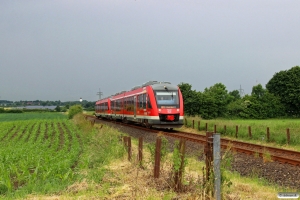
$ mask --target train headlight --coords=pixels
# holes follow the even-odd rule
[[[161,109],[158,109],[159,112],[161,112]]]
[[[176,110],[179,111],[179,109]]]

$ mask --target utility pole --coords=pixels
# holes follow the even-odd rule
[[[96,94],[99,95],[99,99],[101,99],[101,97],[103,94],[100,89],[99,87],[99,92]]]
[[[244,94],[244,90],[241,88],[241,84],[240,87],[239,91],[241,98]]]

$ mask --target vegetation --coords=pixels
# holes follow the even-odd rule
[[[87,122],[82,115],[76,115],[73,120],[77,126],[74,126],[73,122],[65,118],[67,117],[61,114],[62,118],[57,118],[57,113],[39,113],[41,119],[35,119],[37,113],[22,113],[22,120],[8,120],[0,122],[0,199],[11,199],[22,198],[29,194],[52,194],[63,190],[76,183],[85,180],[93,181],[97,183],[102,180],[106,170],[103,166],[110,163],[111,160],[123,156],[124,152],[122,145],[116,145],[119,141],[115,131],[103,131],[100,133]],[[90,173],[82,173],[83,170]]]
[[[38,109],[27,109],[31,106],[56,106],[55,110],[58,112],[65,112],[70,106],[78,104],[82,105],[83,109],[87,111],[91,111],[94,110],[95,101],[91,101],[83,100],[82,102],[78,101],[73,101],[61,102],[60,100],[58,101],[43,101],[39,100],[31,101],[24,100],[26,101],[20,100],[22,101],[14,101],[16,102],[4,100],[0,100],[0,106],[7,107],[15,108],[16,107],[22,107],[26,106],[27,108],[26,112],[32,111],[31,110],[35,111]],[[39,111],[44,111],[49,109],[39,109]],[[61,111],[58,110],[62,109],[61,110]]]
[[[27,116],[27,120],[7,121],[0,122],[0,199],[46,199],[50,198],[65,199],[115,199],[119,198],[128,199],[190,199],[207,196],[206,189],[207,185],[203,184],[204,173],[203,168],[204,164],[192,157],[186,157],[183,184],[183,193],[177,193],[171,188],[173,179],[172,172],[180,156],[177,151],[174,155],[166,150],[169,144],[165,141],[162,155],[164,159],[160,179],[153,179],[153,165],[150,152],[144,147],[143,162],[143,167],[134,159],[129,163],[125,150],[119,139],[120,132],[107,126],[88,123],[83,115],[75,115],[72,120],[67,120],[65,115],[61,118],[57,118],[58,113],[23,113],[16,115]],[[255,196],[256,199],[269,199],[278,191],[287,191],[285,189],[270,185],[260,179],[254,180],[243,178],[235,173],[231,173],[226,170],[230,164],[230,159],[224,158],[222,174],[223,179],[222,188],[224,199],[238,198],[243,199],[251,199],[255,193],[260,193],[260,196]],[[132,145],[133,158],[138,154],[136,142],[134,138]],[[39,114],[42,119],[36,119],[34,114]],[[49,115],[53,115],[52,120]]]
[[[209,88],[205,88],[203,92],[192,90],[192,85],[186,83],[182,83],[178,85],[183,95],[185,114],[189,116],[194,116],[198,115],[205,119],[211,119],[223,117],[232,119],[236,118],[249,119],[263,119],[283,117],[299,117],[300,111],[300,93],[299,89],[300,81],[300,66],[295,66],[289,70],[276,73],[266,86],[265,90],[261,84],[252,87],[251,95],[246,95],[242,98],[239,94],[239,91],[235,90],[228,92],[222,83],[217,83]]]
[[[295,66],[288,70],[282,71],[279,72],[274,75],[271,80],[267,83],[266,87],[270,92],[279,97],[281,102],[284,106],[285,108],[285,112],[289,114],[291,116],[299,116],[300,114],[300,86],[299,88],[300,82],[300,68],[299,66]]]
[[[273,145],[287,145],[287,137],[286,133],[288,128],[290,132],[290,147],[300,150],[299,146],[300,142],[300,135],[298,134],[300,131],[300,121],[296,119],[282,119],[248,120],[242,120],[244,119],[236,120],[220,119],[204,120],[198,117],[185,117],[187,121],[186,127],[192,127],[192,122],[194,119],[194,128],[198,130],[198,121],[200,121],[200,126],[199,131],[204,131],[206,128],[206,122],[208,125],[208,131],[214,131],[214,127],[216,124],[217,132],[222,134],[222,136],[228,137],[235,138],[236,126],[238,126],[238,139],[249,141],[264,143],[265,144],[269,143]],[[270,140],[268,143],[266,134],[267,132],[267,127],[269,127],[270,136]],[[248,130],[249,125],[251,129],[252,138],[249,137]],[[225,132],[224,126],[226,126],[226,130]]]
[[[76,114],[84,112],[83,111],[82,106],[80,105],[73,105],[75,106],[71,106],[69,110],[68,115],[69,119],[72,119]]]
[[[70,122],[66,120],[34,120],[11,122],[3,122],[0,126],[1,131],[0,136],[1,140],[0,151],[0,181],[0,195],[4,195],[10,197],[21,195],[34,192],[41,192],[46,193],[58,191],[64,188],[71,182],[75,180],[76,174],[76,166],[78,161],[78,157],[81,151],[81,147],[77,130],[73,128]]]
[[[61,113],[51,112],[45,112],[41,113],[37,112],[32,112],[28,113],[4,113],[6,114],[0,113],[0,122],[18,121],[23,120],[44,120],[61,119],[65,119],[67,118],[66,115],[62,115]]]

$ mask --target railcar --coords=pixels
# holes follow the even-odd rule
[[[140,86],[136,86],[129,91],[123,91],[111,96],[112,97],[101,100],[96,103],[96,107],[106,102],[111,106],[105,107],[103,111],[94,113],[101,117],[102,115],[110,118],[128,123],[130,122],[139,123],[149,128],[153,127],[158,128],[165,128],[169,129],[176,128],[180,128],[183,124],[183,118],[184,114],[183,107],[183,100],[181,92],[178,86],[172,84],[169,82],[150,81]],[[109,110],[105,110],[106,108]]]
[[[95,116],[98,118],[111,118],[111,104],[110,97],[106,98],[100,100],[96,102],[95,107]]]

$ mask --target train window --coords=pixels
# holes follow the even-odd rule
[[[157,103],[159,108],[179,108],[179,102],[178,91],[156,91],[155,94]]]
[[[138,98],[138,107],[141,108],[142,108],[142,99],[141,101],[142,98],[141,97],[143,96],[139,95]]]
[[[146,109],[146,94],[143,94],[143,108]]]
[[[148,108],[149,109],[153,108],[152,107],[149,96],[148,94],[147,98],[147,102],[148,106],[147,104]]]

